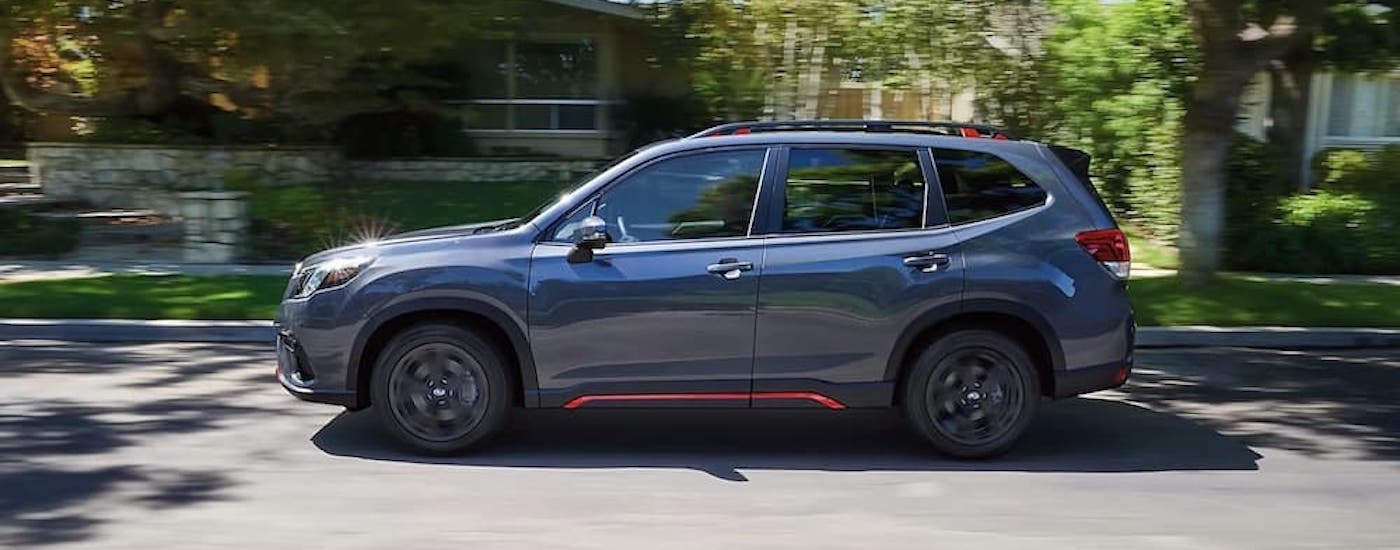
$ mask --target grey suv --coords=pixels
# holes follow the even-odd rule
[[[899,408],[915,430],[940,451],[961,458],[984,457],[1006,452],[1026,430],[1044,397],[1059,398],[1122,385],[1132,365],[1134,325],[1126,291],[1128,244],[1087,179],[1089,158],[1076,150],[1010,138],[994,128],[948,123],[873,121],[732,123],[639,149],[522,218],[417,232],[319,253],[298,264],[278,313],[278,380],[299,399],[374,410],[389,434],[421,453],[451,453],[469,448],[503,429],[514,408],[733,407]]]

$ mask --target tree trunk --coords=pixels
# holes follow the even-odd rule
[[[1290,164],[1284,175],[1292,188],[1307,189],[1312,183],[1303,177],[1304,169],[1312,159],[1304,158],[1312,75],[1315,70],[1315,60],[1307,47],[1300,50],[1282,59],[1271,62],[1269,66],[1270,88],[1269,116],[1272,123],[1266,132],[1267,140],[1279,148]]]
[[[1207,52],[1202,73],[1186,103],[1182,154],[1183,170],[1180,238],[1181,276],[1189,283],[1198,283],[1210,280],[1220,268],[1225,208],[1225,164],[1242,93],[1253,72],[1248,64],[1233,63],[1228,59],[1211,59]]]

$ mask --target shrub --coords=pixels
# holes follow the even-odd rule
[[[5,237],[0,239],[0,256],[37,256],[46,257],[62,255],[77,247],[81,231],[81,223],[76,220],[53,220],[41,218],[21,211],[10,209],[0,209],[0,234]]]
[[[1306,273],[1400,273],[1400,242],[1393,237],[1400,222],[1400,183],[1394,175],[1400,168],[1400,146],[1372,153],[1350,150],[1331,150],[1320,153],[1314,161],[1322,187],[1307,193],[1290,195],[1278,169],[1283,164],[1266,162],[1271,153],[1261,143],[1237,148],[1232,156],[1227,189],[1227,265],[1230,269]]]
[[[1279,201],[1291,190],[1284,173],[1287,163],[1281,151],[1276,147],[1243,134],[1236,134],[1232,141],[1226,168],[1226,203],[1224,243],[1227,267],[1239,270],[1286,270],[1275,267],[1276,223]]]
[[[239,174],[231,174],[225,178],[224,186],[229,189],[248,193],[248,206],[250,226],[245,253],[247,259],[256,261],[297,259],[325,247],[344,231],[344,216],[331,215],[331,204],[321,187],[312,185],[279,185],[271,184]]]

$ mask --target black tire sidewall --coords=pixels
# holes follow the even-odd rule
[[[988,330],[969,329],[949,332],[934,340],[915,360],[903,387],[901,398],[902,412],[914,430],[930,442],[937,451],[953,457],[967,459],[989,458],[1001,455],[1011,450],[1033,421],[1041,400],[1040,381],[1032,360],[1023,347],[1013,339],[1000,333]],[[1007,358],[1021,386],[1023,396],[1021,412],[1012,427],[999,437],[977,445],[971,445],[951,439],[938,429],[927,411],[927,386],[941,361],[959,350],[974,347],[994,350]]]
[[[394,336],[378,355],[371,378],[371,405],[384,429],[398,441],[413,450],[421,453],[438,455],[459,453],[482,443],[498,433],[505,427],[512,405],[513,379],[509,374],[503,354],[487,340],[468,328],[450,323],[423,323],[408,327]],[[402,426],[388,405],[388,395],[393,367],[409,352],[420,346],[433,343],[453,345],[460,348],[478,362],[486,376],[487,396],[488,402],[482,418],[475,427],[460,437],[446,441],[433,441],[421,438]]]

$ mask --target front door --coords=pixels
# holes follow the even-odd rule
[[[780,165],[781,184],[777,187],[774,213],[764,225],[767,235],[763,278],[760,290],[753,392],[801,396],[805,399],[754,401],[755,406],[888,406],[895,386],[888,370],[890,354],[906,327],[922,314],[938,307],[957,307],[963,288],[963,260],[956,235],[947,225],[940,194],[930,185],[931,163],[927,152],[911,148],[792,147]]]
[[[529,307],[530,338],[539,382],[541,406],[695,405],[747,406],[752,372],[755,313],[763,249],[762,239],[749,237],[752,213],[768,151],[765,147],[699,152],[664,158],[627,174],[552,229],[532,253]],[[572,227],[591,214],[605,219],[611,241],[588,261],[570,261]]]

